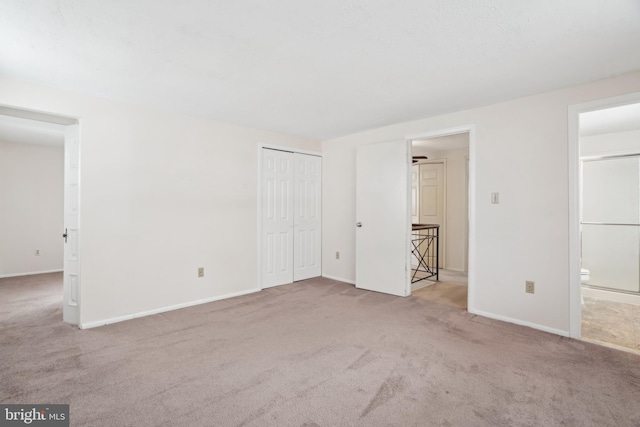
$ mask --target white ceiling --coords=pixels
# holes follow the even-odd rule
[[[640,2],[636,0],[409,0],[402,2],[383,0],[272,0],[215,1],[205,0],[2,0],[0,7],[0,75],[98,96],[169,109],[247,126],[289,133],[321,140],[394,123],[435,115],[600,79],[640,69]]]

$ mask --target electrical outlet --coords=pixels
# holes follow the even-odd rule
[[[35,249],[34,254],[36,256],[40,256],[40,251],[39,249]]]
[[[340,259],[340,252],[338,251],[336,251],[335,255],[335,259]]]
[[[535,283],[532,281],[526,281],[526,292],[529,293],[533,294],[535,291]]]
[[[199,267],[198,270],[198,277],[204,277],[204,267]]]

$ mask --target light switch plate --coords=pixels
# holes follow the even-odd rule
[[[495,192],[493,193],[491,193],[491,204],[499,204],[499,193]]]
[[[531,293],[532,295],[535,291],[535,283],[532,281],[526,281],[526,287],[525,289],[526,293]]]

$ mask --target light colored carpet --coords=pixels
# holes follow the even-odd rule
[[[356,289],[352,286],[326,279],[315,279],[270,289],[254,294],[83,331],[61,323],[61,286],[58,274],[0,280],[0,401],[4,403],[70,403],[72,426],[595,426],[640,426],[640,356],[472,315],[463,310],[414,297],[401,298]]]

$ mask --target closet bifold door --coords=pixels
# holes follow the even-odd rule
[[[262,152],[261,203],[262,229],[262,287],[267,288],[319,276],[321,275],[321,157],[264,148]]]
[[[294,237],[294,281],[303,280],[321,275],[321,158],[317,156],[294,153]]]
[[[262,287],[265,288],[293,282],[293,258],[294,254],[293,245],[294,241],[293,200],[294,193],[293,176],[293,153],[263,148],[262,153],[261,203],[262,229]]]

